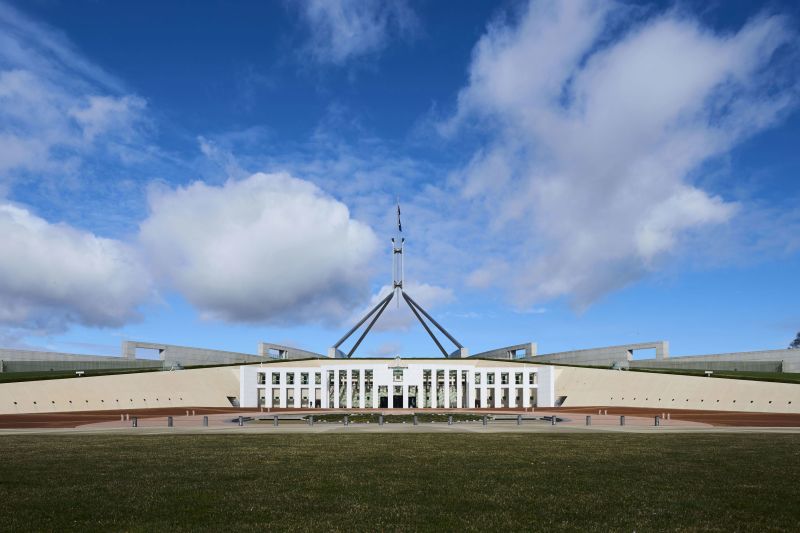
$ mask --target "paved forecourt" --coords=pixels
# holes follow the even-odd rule
[[[152,413],[145,410],[131,413],[120,413],[111,421],[105,412],[104,419],[96,421],[84,416],[70,425],[48,416],[50,424],[27,421],[0,430],[0,434],[174,434],[229,433],[376,433],[394,432],[425,433],[432,432],[485,433],[509,432],[518,433],[620,432],[655,433],[693,432],[781,432],[800,433],[800,424],[790,427],[777,423],[773,426],[766,425],[722,425],[713,419],[706,422],[696,420],[702,413],[687,414],[678,412],[658,414],[658,426],[654,413],[621,413],[599,407],[591,414],[553,410],[538,410],[534,412],[490,411],[469,413],[477,420],[471,421],[458,420],[466,413],[462,412],[453,413],[454,419],[450,425],[446,418],[451,413],[425,410],[385,412],[385,424],[378,424],[377,417],[382,411],[367,410],[363,411],[344,410],[334,411],[287,411],[272,413],[259,411],[208,409],[183,410],[178,413]],[[373,414],[371,422],[351,422],[345,425],[343,419],[346,414],[358,415]],[[425,415],[436,414],[440,420],[435,422],[423,421]],[[320,415],[335,415],[332,421],[319,420]],[[418,413],[420,421],[415,425],[411,416]],[[306,419],[310,414],[316,419],[313,425]],[[684,419],[693,415],[695,420]],[[483,421],[484,414],[487,418],[485,425]]]

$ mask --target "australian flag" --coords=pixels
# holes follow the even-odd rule
[[[401,212],[399,202],[397,205],[397,215],[398,231],[402,232],[401,218]]]

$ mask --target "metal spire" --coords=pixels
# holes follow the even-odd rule
[[[399,309],[400,298],[399,297],[403,290],[403,281],[404,275],[403,256],[404,238],[402,233],[401,214],[400,204],[398,199],[396,208],[397,218],[397,228],[395,237],[391,238],[393,255],[393,291],[397,299],[397,305]]]
[[[401,299],[405,301],[414,315],[434,342],[445,358],[452,357],[464,357],[467,352],[461,344],[415,301],[404,291],[404,278],[403,255],[405,238],[402,233],[401,210],[398,197],[396,209],[397,225],[395,236],[391,238],[393,261],[393,279],[392,290],[381,300],[329,350],[330,357],[352,357],[357,349],[389,304],[392,298],[396,298],[398,307]],[[457,350],[449,354],[445,349],[425,319],[427,320],[456,346]],[[364,330],[346,355],[338,348],[363,325],[369,320]]]

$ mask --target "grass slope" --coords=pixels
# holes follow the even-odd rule
[[[691,435],[531,435],[395,434],[335,435],[50,436],[0,436],[0,523],[3,530],[113,530],[117,531],[240,530],[494,530],[651,531],[657,530],[758,531],[796,531],[800,518],[800,435]]]

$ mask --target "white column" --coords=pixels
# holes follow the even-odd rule
[[[302,403],[301,392],[301,387],[300,383],[301,381],[300,377],[300,373],[295,373],[294,398],[294,407],[297,408],[301,407]]]
[[[456,387],[457,391],[456,406],[459,409],[463,408],[463,400],[462,402],[463,393],[462,374],[462,370],[457,370],[457,378]]]
[[[408,385],[404,384],[402,386],[403,398],[403,402],[402,404],[404,409],[408,409]]]
[[[467,372],[466,385],[466,401],[464,406],[462,407],[469,408],[473,407],[474,403],[473,395],[474,385],[474,378],[472,370],[468,370]]]
[[[450,371],[448,367],[445,367],[444,374],[444,387],[443,391],[444,397],[444,407],[448,409],[450,408],[450,387],[449,385]]]
[[[377,409],[379,405],[378,388],[377,373],[374,369],[373,373],[372,394],[372,408]]]
[[[365,406],[365,371],[363,368],[359,370],[359,408],[364,410]]]
[[[328,401],[329,396],[328,379],[328,371],[321,368],[321,385],[322,389],[321,400],[321,407],[326,409],[330,407]]]
[[[501,377],[500,372],[495,372],[494,399],[494,407],[496,408],[501,406],[501,392],[502,388],[501,383]]]
[[[431,387],[430,402],[431,408],[436,408],[436,396],[437,376],[435,368],[431,368]]]
[[[339,403],[340,395],[340,391],[339,372],[338,368],[334,370],[334,403],[333,408],[338,409],[340,408],[340,401]]]
[[[522,397],[523,408],[530,408],[530,386],[527,381],[528,376],[525,373],[523,383],[523,399]]]
[[[348,409],[352,408],[352,371],[348,369],[346,372],[346,405]]]
[[[484,375],[480,387],[480,407],[483,408],[488,407],[487,403],[488,399],[488,391],[487,386],[485,382],[486,380]]]
[[[280,395],[279,404],[281,408],[287,408],[286,387],[287,389],[286,380],[286,373],[281,373]]]

